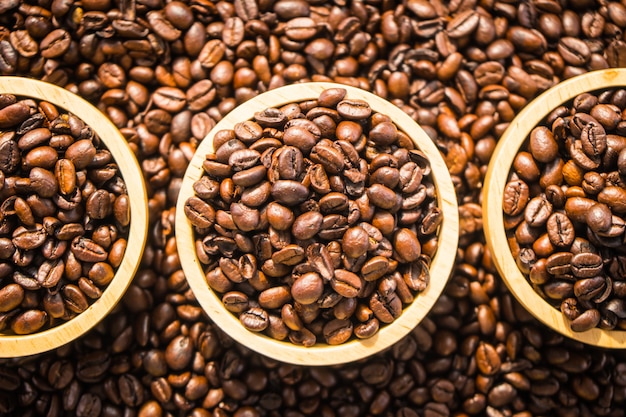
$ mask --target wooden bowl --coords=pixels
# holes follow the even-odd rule
[[[238,342],[262,354],[280,361],[304,365],[327,365],[352,362],[378,352],[392,345],[413,330],[429,311],[443,290],[453,266],[458,242],[458,209],[454,189],[446,166],[433,142],[415,121],[397,107],[375,95],[356,88],[337,84],[317,82],[286,86],[262,94],[240,105],[224,117],[209,133],[199,146],[185,174],[178,200],[176,214],[176,226],[177,244],[181,262],[188,282],[199,302],[214,323]],[[231,129],[236,123],[250,119],[254,113],[269,108],[317,98],[323,90],[337,87],[347,89],[347,98],[356,98],[366,100],[374,111],[390,116],[399,128],[412,137],[419,149],[424,152],[431,163],[432,173],[438,197],[438,205],[443,211],[444,219],[439,231],[439,247],[431,265],[431,281],[426,290],[418,295],[413,303],[406,307],[400,317],[390,324],[382,326],[375,336],[366,340],[353,339],[341,345],[318,344],[311,347],[302,347],[286,341],[278,341],[262,334],[252,332],[244,328],[237,317],[225,309],[220,299],[208,286],[203,269],[196,255],[194,231],[184,212],[184,204],[194,193],[192,186],[203,174],[202,164],[207,154],[213,152],[213,137],[218,130]]]
[[[609,348],[626,348],[626,331],[614,330],[604,330],[597,328],[581,332],[572,332],[569,322],[560,311],[545,300],[535,291],[518,268],[514,258],[510,251],[503,223],[503,195],[512,163],[519,149],[534,128],[555,108],[568,102],[581,93],[626,86],[626,69],[608,69],[587,73],[564,81],[544,92],[520,111],[500,139],[492,157],[486,176],[483,192],[483,217],[486,240],[496,266],[507,287],[524,308],[545,325],[567,337],[592,345]]]
[[[77,339],[103,319],[122,297],[137,271],[147,239],[148,222],[147,207],[147,195],[142,173],[136,158],[128,146],[126,140],[112,122],[94,106],[80,97],[58,86],[37,80],[3,75],[0,79],[0,92],[13,94],[22,97],[48,101],[63,110],[76,115],[96,132],[113,156],[125,181],[130,202],[130,226],[127,247],[122,261],[116,272],[115,276],[103,292],[101,297],[95,301],[82,313],[71,319],[56,326],[33,334],[19,335],[0,333],[0,357],[5,358],[31,355],[51,350]]]

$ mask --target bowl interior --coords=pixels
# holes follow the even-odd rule
[[[435,145],[422,129],[410,117],[395,106],[377,96],[356,88],[332,83],[318,83],[297,84],[283,87],[262,94],[242,104],[229,113],[216,125],[199,146],[186,172],[178,199],[176,214],[177,244],[182,266],[190,286],[199,302],[210,317],[220,328],[240,343],[260,353],[280,361],[305,365],[327,365],[351,362],[369,356],[390,346],[409,333],[429,311],[443,290],[453,265],[458,242],[458,219],[457,204],[453,186],[446,166]],[[390,116],[399,129],[409,135],[431,163],[433,181],[437,190],[438,205],[443,212],[443,221],[439,231],[439,247],[432,261],[430,273],[431,281],[426,290],[418,295],[415,299],[392,324],[383,326],[378,333],[369,339],[354,339],[340,345],[317,344],[311,347],[298,346],[288,342],[275,340],[267,336],[251,332],[243,327],[237,317],[224,308],[220,299],[207,285],[202,266],[196,255],[192,226],[184,214],[184,202],[194,194],[192,186],[203,174],[202,164],[207,154],[213,152],[212,141],[216,132],[223,129],[231,129],[236,123],[250,119],[254,113],[265,109],[317,98],[322,91],[331,88],[343,88],[347,90],[347,98],[356,98],[366,100],[374,111]]]
[[[519,149],[528,137],[532,129],[536,126],[555,108],[571,100],[579,94],[604,89],[626,86],[626,69],[610,69],[591,72],[566,80],[546,91],[531,102],[519,113],[499,140],[486,175],[483,193],[483,216],[486,241],[500,275],[511,292],[524,308],[545,325],[570,338],[592,345],[610,348],[622,348],[626,346],[626,331],[614,330],[604,330],[596,328],[581,332],[572,332],[569,322],[560,311],[545,300],[534,290],[517,266],[509,247],[503,223],[503,193],[513,161]]]
[[[94,130],[111,153],[126,184],[130,205],[130,221],[127,247],[120,265],[117,269],[115,276],[103,292],[101,297],[93,302],[85,311],[70,320],[40,332],[24,335],[0,334],[0,357],[18,357],[40,353],[57,348],[79,337],[98,323],[119,301],[128,287],[138,268],[147,238],[148,223],[147,208],[147,194],[141,170],[137,161],[124,138],[112,122],[95,107],[85,100],[69,91],[55,85],[36,80],[19,77],[2,76],[0,80],[0,92],[40,100],[44,100],[54,104],[64,111],[73,113]]]

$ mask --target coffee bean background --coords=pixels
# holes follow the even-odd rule
[[[210,1],[112,0],[1,0],[0,5],[0,73],[37,78],[59,84],[93,102],[121,129],[140,161],[149,190],[150,236],[141,267],[120,305],[89,334],[48,354],[0,362],[0,414],[10,416],[336,416],[382,415],[387,416],[623,416],[626,396],[626,359],[624,353],[589,347],[562,337],[539,324],[513,300],[496,271],[483,242],[480,193],[486,168],[498,139],[515,114],[536,95],[565,78],[594,69],[626,66],[626,6],[619,1],[563,0],[496,1],[492,0],[321,1],[261,0]],[[390,350],[359,363],[327,368],[296,367],[268,360],[231,341],[205,317],[188,288],[176,252],[174,209],[181,178],[198,142],[222,116],[239,103],[267,89],[306,80],[338,82],[358,86],[389,99],[415,118],[440,147],[456,185],[462,232],[455,269],[443,296],[420,326]]]

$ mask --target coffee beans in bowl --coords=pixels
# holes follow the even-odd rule
[[[39,81],[16,77],[0,77],[0,357],[24,356],[54,349],[78,337],[95,325],[111,310],[123,294],[138,267],[147,234],[147,215],[146,192],[139,166],[124,138],[110,121],[92,105],[67,90]]]
[[[624,245],[626,205],[626,124],[623,120],[626,107],[626,71],[621,68],[592,72],[567,80],[542,94],[520,113],[500,140],[487,174],[484,201],[485,232],[497,266],[509,288],[522,304],[541,321],[563,334],[586,343],[608,347],[625,347],[626,341],[626,298]]]
[[[443,290],[454,261],[458,239],[458,216],[453,187],[443,159],[432,141],[409,116],[381,98],[355,88],[329,83],[304,83],[280,88],[263,94],[239,106],[218,123],[201,144],[186,173],[178,199],[176,229],[179,254],[188,282],[205,311],[224,331],[253,350],[282,361],[312,365],[323,365],[354,361],[387,348],[413,329],[423,318]]]

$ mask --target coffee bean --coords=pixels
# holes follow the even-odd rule
[[[529,142],[529,148],[531,153],[535,159],[540,162],[548,162],[553,160],[556,158],[558,150],[558,145],[551,131],[545,127],[537,127],[531,132]]]
[[[291,206],[302,203],[308,196],[309,192],[305,186],[298,182],[291,180],[278,180],[272,186],[271,193],[273,198],[279,203],[289,206]]]
[[[27,310],[21,313],[20,313],[12,320],[11,329],[16,335],[22,335],[34,333],[40,330],[47,322],[47,315],[45,311],[37,310]]]
[[[344,234],[342,238],[342,249],[345,254],[350,257],[357,258],[366,253],[369,247],[369,236],[365,230],[361,227],[357,226],[348,229]]]
[[[353,329],[353,325],[351,321],[347,320],[343,320],[335,319],[336,320],[329,321],[324,327],[323,331],[326,342],[330,345],[336,345],[341,344],[348,340],[351,337]]]
[[[317,302],[320,298],[324,290],[324,284],[322,279],[318,273],[314,272],[308,272],[297,278],[294,282],[291,288],[291,294],[296,302],[306,305]]]
[[[302,214],[295,219],[291,229],[291,232],[295,239],[304,240],[313,238],[319,231],[322,223],[323,217],[321,213],[313,211]]]
[[[510,216],[517,216],[523,212],[529,200],[529,188],[527,184],[520,180],[515,181],[511,181],[507,183],[504,190],[503,203],[503,208],[505,213]]]
[[[418,259],[421,253],[421,246],[417,237],[410,229],[404,228],[398,231],[394,236],[393,246],[397,255],[402,262],[410,263]]]
[[[347,99],[340,101],[337,105],[337,112],[343,117],[349,120],[361,120],[366,118],[371,115],[372,111],[369,105],[365,102],[361,100],[357,100],[353,99],[351,100]]]
[[[0,312],[6,312],[11,311],[20,305],[24,297],[24,289],[20,285],[16,284],[9,284],[0,289]]]
[[[252,331],[259,332],[265,330],[269,324],[269,317],[266,311],[260,308],[254,307],[241,313],[239,317],[242,324],[245,328]]]
[[[334,290],[339,294],[345,297],[350,298],[356,297],[361,289],[363,284],[361,278],[357,275],[349,271],[341,269],[337,269],[339,270],[335,270],[334,276],[331,280],[331,285]]]
[[[537,227],[541,226],[546,223],[549,217],[552,213],[552,207],[551,203],[547,201],[544,197],[535,197],[529,201],[524,212],[524,216],[527,223],[532,227]]]

